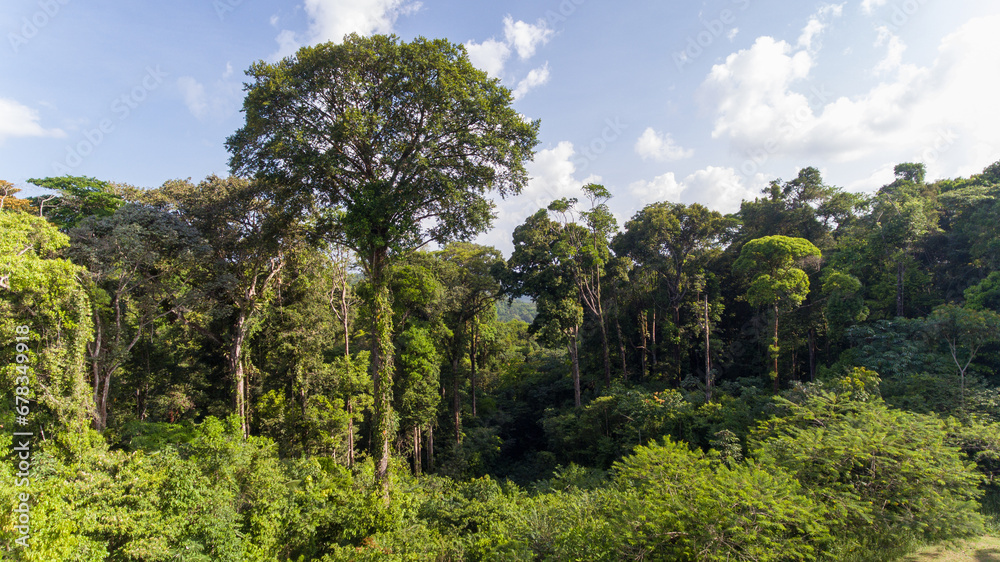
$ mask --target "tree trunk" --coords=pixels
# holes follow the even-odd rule
[[[617,298],[616,296],[615,320],[618,339],[618,344],[621,361],[623,379],[627,382],[629,378],[626,359],[626,355],[623,335],[620,323],[620,310],[617,304]]]
[[[434,446],[433,423],[428,426],[427,437],[427,467],[428,471],[432,471],[434,468]]]
[[[460,356],[457,352],[452,362],[453,380],[453,410],[454,432],[456,445],[461,444],[461,434],[462,430],[461,417],[461,407],[459,391],[459,376]]]
[[[674,328],[677,331],[674,344],[674,357],[676,368],[675,374],[679,383],[681,379],[682,371],[682,347],[680,333],[681,328],[680,309],[680,302],[674,304]]]
[[[354,421],[353,400],[349,397],[347,401],[348,425],[347,436],[348,443],[347,462],[349,468],[353,468],[354,464],[354,450],[355,446],[354,439]]]
[[[582,407],[581,395],[579,357],[577,339],[579,326],[572,328],[568,344],[571,363],[571,367],[574,390],[574,403],[576,408]]]
[[[474,318],[472,322],[470,337],[470,351],[469,355],[470,363],[471,403],[473,420],[477,417],[476,404],[476,390],[477,382],[476,378],[477,372],[476,362],[477,326],[477,320]]]
[[[611,374],[610,357],[607,328],[602,311],[600,317],[600,323],[602,343],[602,356],[604,369],[605,381],[606,386],[610,388],[611,382]]]
[[[705,376],[706,398],[706,403],[710,403],[712,399],[714,380],[711,369],[710,346],[710,332],[709,303],[708,296],[706,293],[704,305],[704,315],[705,327],[704,331],[705,347]]]
[[[779,391],[778,361],[780,352],[778,344],[779,340],[778,331],[778,313],[779,311],[777,303],[774,306],[774,325],[773,348],[770,350],[773,357],[773,378],[774,382],[773,387],[775,394]]]
[[[393,350],[392,335],[393,323],[389,287],[381,267],[377,266],[372,268],[371,282],[374,290],[373,301],[371,308],[373,318],[371,371],[374,389],[373,419],[374,433],[371,444],[372,456],[375,460],[375,480],[382,486],[384,500],[388,502],[388,469],[390,453],[390,441],[395,432],[392,408]]]
[[[816,362],[816,352],[817,348],[816,343],[816,333],[815,328],[810,328],[808,333],[809,339],[808,346],[809,344],[809,368],[810,382],[815,382]]]
[[[896,317],[905,317],[904,300],[904,283],[905,267],[904,262],[901,260],[897,262],[897,274],[896,309]]]
[[[641,349],[640,358],[641,367],[640,372],[639,381],[640,383],[647,374],[648,332],[648,328],[645,311],[643,311],[640,320]]]
[[[244,365],[242,356],[244,343],[246,336],[246,317],[242,312],[238,314],[233,330],[233,339],[230,347],[228,360],[230,372],[234,382],[234,409],[240,420],[241,430],[245,439],[248,435],[248,420],[246,400],[246,380]]]
[[[421,434],[419,427],[415,426],[414,425],[413,430],[414,456],[413,454],[414,470],[414,475],[419,476],[421,473]]]
[[[651,326],[650,330],[651,344],[650,348],[651,358],[651,367],[650,365],[651,372],[656,367],[658,362],[657,357],[656,322],[657,320],[655,307],[652,311]]]

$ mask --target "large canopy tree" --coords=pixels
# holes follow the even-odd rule
[[[493,217],[493,205],[487,194],[494,190],[503,195],[519,193],[528,180],[524,165],[537,142],[538,122],[529,122],[511,108],[512,92],[472,66],[464,49],[445,40],[416,39],[406,44],[394,36],[349,36],[340,44],[328,43],[301,49],[295,55],[274,64],[259,61],[248,70],[245,125],[227,140],[233,173],[255,176],[274,185],[276,194],[291,217],[305,212],[315,217],[317,232],[353,250],[373,287],[366,304],[372,311],[372,372],[375,393],[373,455],[377,460],[377,478],[386,483],[390,440],[395,432],[391,408],[393,367],[392,318],[388,279],[391,263],[428,243],[470,238],[488,227]]]
[[[806,258],[813,257],[818,260],[821,256],[820,250],[806,239],[775,235],[752,240],[743,246],[740,256],[733,265],[734,271],[748,277],[750,281],[746,294],[746,299],[751,305],[759,307],[768,306],[773,307],[774,323],[773,343],[770,349],[773,365],[771,375],[776,393],[779,387],[778,373],[779,343],[778,321],[780,310],[799,306],[808,294],[810,286],[808,274],[797,266]]]

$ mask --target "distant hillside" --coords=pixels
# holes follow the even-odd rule
[[[537,313],[537,309],[535,303],[526,298],[522,298],[509,303],[505,300],[498,301],[498,320],[502,322],[507,322],[514,319],[518,319],[530,324],[534,319]]]

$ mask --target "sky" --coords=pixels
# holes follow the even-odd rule
[[[868,193],[893,180],[892,167],[901,162],[924,162],[930,179],[969,176],[1000,159],[1000,113],[996,94],[1000,65],[1000,4],[994,0],[866,0],[835,3],[755,0],[657,1],[546,0],[524,1],[444,0],[183,0],[149,2],[62,0],[6,0],[0,15],[0,177],[24,189],[22,196],[42,193],[27,180],[68,174],[154,188],[169,180],[229,174],[225,139],[241,127],[244,71],[257,61],[275,62],[306,45],[341,40],[346,33],[394,33],[403,39],[442,38],[465,45],[473,63],[512,90],[515,110],[541,122],[539,144],[527,168],[532,179],[519,196],[497,201],[495,227],[475,240],[510,253],[513,228],[557,197],[583,197],[581,186],[600,182],[614,195],[609,204],[621,225],[647,204],[658,201],[697,202],[725,213],[737,211],[742,200],[755,198],[774,179],[792,180],[803,166],[817,167],[828,185]]]

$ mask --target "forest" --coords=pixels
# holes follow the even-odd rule
[[[894,560],[924,545],[998,532],[1000,513],[1000,161],[969,177],[930,180],[922,162],[898,163],[893,181],[868,194],[827,185],[818,169],[806,165],[791,179],[775,178],[759,196],[728,216],[696,203],[655,202],[618,224],[608,205],[613,193],[603,185],[586,184],[579,199],[555,199],[514,229],[511,255],[470,241],[491,226],[497,197],[522,191],[540,125],[512,110],[510,91],[471,65],[463,48],[448,41],[353,35],[341,43],[307,47],[278,63],[257,62],[247,73],[244,126],[229,137],[231,176],[172,180],[150,189],[80,175],[29,179],[52,194],[23,198],[12,183],[0,180],[0,378],[2,466],[0,553],[8,559],[46,561],[858,560]]]

